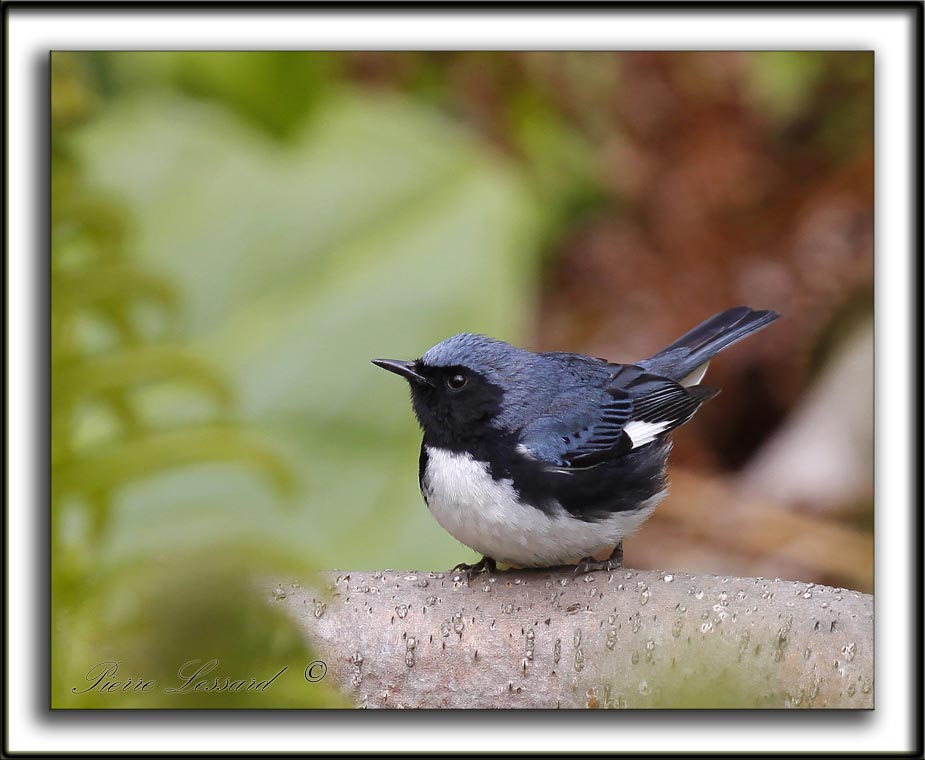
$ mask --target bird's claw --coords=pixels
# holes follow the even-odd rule
[[[601,570],[610,572],[614,567],[613,563],[609,560],[597,560],[592,557],[585,557],[574,567],[574,575],[583,575],[591,572]]]
[[[497,572],[496,561],[491,558],[483,556],[479,562],[473,564],[459,563],[453,567],[451,572],[463,572],[468,579],[475,575],[482,573],[488,573]]]
[[[575,567],[574,571],[575,575],[583,575],[594,571],[601,570],[609,572],[615,569],[622,567],[623,557],[622,540],[617,545],[609,557],[605,560],[597,560],[592,557],[586,557],[579,562]]]

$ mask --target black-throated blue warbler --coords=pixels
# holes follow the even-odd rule
[[[774,311],[756,311],[744,306],[725,310],[694,328],[663,350],[637,364],[620,364],[567,352],[535,353],[480,335],[462,333],[439,343],[415,361],[373,360],[374,364],[406,378],[410,382],[413,408],[423,433],[418,476],[423,497],[438,522],[458,540],[484,556],[478,564],[456,566],[469,573],[495,569],[495,561],[526,568],[576,564],[584,572],[620,566],[623,540],[649,517],[667,490],[666,469],[672,430],[688,421],[703,402],[719,392],[700,384],[712,356],[778,318]],[[616,545],[608,560],[600,561],[591,556]]]

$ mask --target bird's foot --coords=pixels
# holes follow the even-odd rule
[[[587,557],[583,559],[575,566],[574,573],[577,575],[583,575],[594,571],[601,570],[609,572],[615,569],[622,567],[623,559],[623,554],[622,541],[620,541],[606,560],[598,560],[592,557]]]
[[[482,573],[491,573],[496,572],[497,568],[495,560],[489,557],[483,556],[481,560],[475,564],[459,563],[453,567],[451,572],[455,572],[459,571],[464,573],[468,579],[475,575]]]

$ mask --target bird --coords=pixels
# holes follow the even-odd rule
[[[673,430],[689,421],[702,404],[720,391],[701,384],[712,357],[779,318],[777,312],[740,306],[717,313],[647,359],[629,365],[569,352],[533,352],[481,334],[461,333],[440,342],[413,361],[373,359],[372,363],[409,381],[412,409],[423,432],[419,460],[419,485],[425,503],[436,520],[450,535],[482,556],[478,563],[455,565],[468,576],[497,570],[497,564],[520,568],[571,567],[583,574],[622,566],[622,541],[648,519],[667,492],[667,466]],[[606,559],[595,559],[612,547]]]

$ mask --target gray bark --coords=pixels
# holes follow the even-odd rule
[[[403,708],[754,707],[873,707],[873,599],[868,594],[799,582],[620,569],[577,576],[569,570],[498,572],[476,576],[468,583],[462,574],[401,571],[329,573],[320,591],[286,582],[274,584],[271,598],[293,616],[339,686],[362,707]]]

